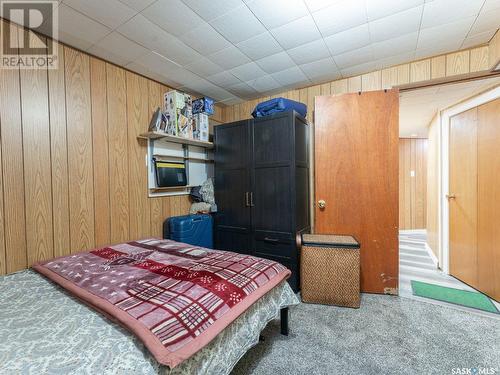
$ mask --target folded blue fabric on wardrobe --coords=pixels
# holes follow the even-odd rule
[[[261,117],[270,115],[275,113],[287,111],[294,110],[302,116],[306,118],[307,111],[307,107],[305,104],[295,101],[280,97],[263,102],[262,102],[257,105],[252,113],[252,117]]]

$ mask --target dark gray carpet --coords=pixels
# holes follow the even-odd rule
[[[232,375],[257,374],[309,374],[452,374],[454,368],[495,368],[498,375],[500,368],[500,321],[444,307],[403,298],[377,295],[363,295],[361,308],[357,310],[323,305],[303,304],[291,308],[290,335],[286,337],[279,334],[279,320],[273,321],[263,332],[264,340],[248,352],[239,362],[233,371]]]

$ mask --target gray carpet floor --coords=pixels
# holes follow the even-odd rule
[[[363,295],[361,309],[353,309],[311,304],[301,304],[290,309],[290,335],[286,337],[279,334],[279,320],[272,321],[263,332],[264,339],[244,356],[234,368],[232,375],[258,374],[309,374],[452,374],[454,368],[494,368],[498,374],[500,370],[500,321],[471,313],[400,297],[373,295]]]

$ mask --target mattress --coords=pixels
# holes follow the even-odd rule
[[[40,374],[45,373],[58,374],[136,374],[228,374],[240,358],[253,346],[258,343],[259,334],[269,321],[278,317],[279,311],[282,307],[293,305],[299,302],[287,283],[283,282],[273,288],[258,300],[206,346],[190,358],[173,369],[159,364],[136,336],[70,295],[60,287],[33,271],[27,270],[0,278],[0,373]]]

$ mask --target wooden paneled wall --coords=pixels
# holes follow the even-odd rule
[[[404,138],[400,138],[399,143],[399,229],[403,230],[414,229],[426,229],[426,208],[427,178],[427,139]]]
[[[224,108],[224,123],[249,118],[254,106],[262,101],[277,97],[283,97],[300,101],[306,104],[309,110],[307,117],[308,121],[312,123],[313,119],[314,97],[316,96],[385,89],[395,86],[470,73],[486,70],[490,68],[489,57],[489,45],[478,47],[412,62],[369,73],[309,87],[279,93],[269,97],[263,97]]]
[[[439,171],[440,157],[439,153],[440,147],[439,145],[440,117],[437,113],[429,125],[428,132],[427,155],[427,183],[426,206],[426,212],[427,216],[426,221],[427,243],[430,248],[438,260],[440,259],[439,234],[440,229],[439,218],[439,178],[440,180]]]
[[[26,268],[34,262],[110,243],[150,236],[161,236],[162,222],[166,217],[188,213],[190,203],[187,196],[147,198],[146,141],[136,139],[139,133],[146,131],[152,111],[162,104],[163,93],[170,89],[158,83],[63,45],[59,45],[59,70],[0,70],[0,124],[1,128],[0,161],[0,274],[10,273]],[[217,107],[216,117],[221,115],[221,110]]]

